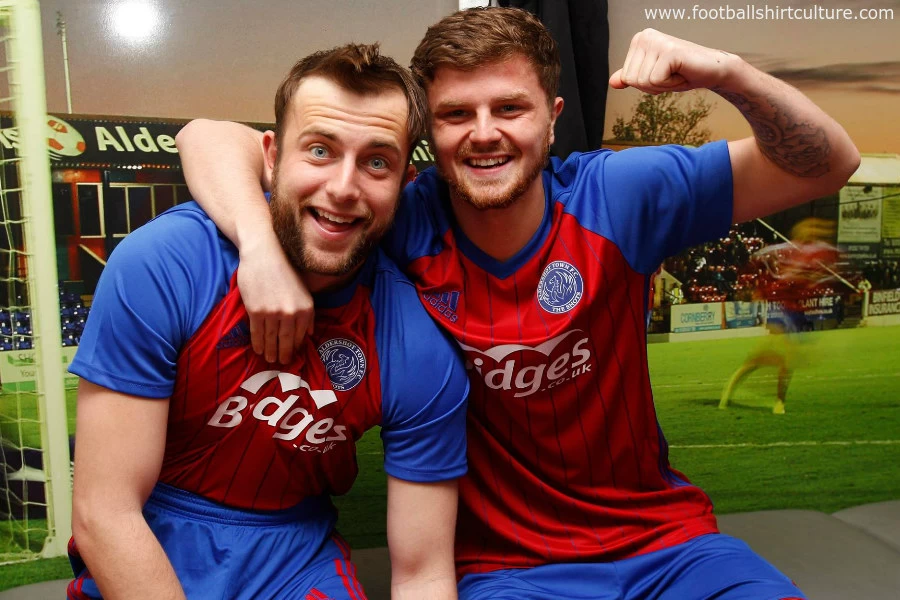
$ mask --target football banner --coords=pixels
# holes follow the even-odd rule
[[[842,244],[853,243],[877,243],[881,241],[882,204],[883,188],[876,186],[846,186],[840,190],[840,201],[838,217],[838,234],[837,241]]]
[[[825,296],[808,298],[801,301],[803,309],[803,314],[809,319],[822,319],[837,318],[841,305],[841,296]],[[784,312],[782,304],[777,301],[768,301],[767,319],[778,319],[783,318]]]
[[[746,301],[727,301],[725,304],[725,319],[726,327],[730,329],[735,328],[739,328],[752,327],[761,324],[762,303],[757,301],[748,302]]]
[[[900,259],[900,187],[885,187],[882,203],[882,258],[890,260],[895,260]]]
[[[0,381],[3,391],[30,391],[35,389],[35,349],[27,350],[13,350],[0,352]],[[64,379],[64,384],[67,388],[76,386],[78,377],[67,372],[68,365],[73,360],[77,347],[63,347],[62,352]]]
[[[94,118],[66,115],[65,119],[54,115],[47,115],[47,138],[52,168],[107,168],[114,167],[133,168],[145,165],[159,167],[180,168],[180,162],[175,143],[175,136],[186,122],[162,122],[151,120],[138,121],[125,119]],[[3,149],[18,151],[18,130],[10,115],[1,115],[0,120],[0,145]]]
[[[671,332],[676,333],[716,330],[723,328],[723,302],[700,304],[684,304],[671,306]]]
[[[891,290],[874,290],[870,292],[870,301],[868,307],[868,316],[873,316],[893,314],[900,314],[900,289],[895,289]]]
[[[134,169],[148,167],[170,169],[180,169],[180,160],[175,143],[175,136],[188,121],[76,115],[66,115],[64,119],[55,115],[47,115],[47,139],[52,169],[107,168]],[[0,149],[16,152],[18,148],[18,130],[9,112],[0,115]],[[420,171],[434,163],[434,158],[427,141],[422,141],[413,151],[411,161]],[[274,128],[274,124],[246,123],[259,131]]]
[[[900,238],[900,187],[883,187],[882,214],[882,237],[887,238]]]

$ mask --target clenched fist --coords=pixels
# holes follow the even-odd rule
[[[702,88],[712,89],[721,86],[736,68],[741,59],[735,55],[723,51],[708,48],[650,29],[645,29],[633,37],[623,66],[610,77],[609,83],[613,88],[622,89],[630,86],[647,93],[679,92]]]

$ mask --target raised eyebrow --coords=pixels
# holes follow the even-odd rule
[[[315,127],[310,127],[300,132],[299,138],[310,137],[314,136],[317,137],[323,137],[330,140],[335,141],[337,140],[337,135],[333,132],[326,129]]]
[[[375,140],[369,144],[369,148],[374,149],[384,149],[392,151],[398,155],[402,154],[399,146],[395,142],[387,140]]]
[[[302,131],[299,136],[300,140],[306,137],[320,137],[337,142],[339,137],[333,132],[319,127],[311,127]],[[374,149],[385,149],[393,151],[398,155],[402,154],[398,144],[390,140],[382,140],[376,139],[369,144],[369,148]]]
[[[447,100],[442,102],[436,107],[435,112],[439,112],[467,107],[469,104],[462,101],[454,100]]]
[[[524,91],[519,91],[491,99],[492,104],[504,104],[512,102],[519,102],[530,101],[530,95]],[[450,99],[442,102],[436,107],[435,112],[440,112],[462,108],[467,108],[470,104],[463,101]]]

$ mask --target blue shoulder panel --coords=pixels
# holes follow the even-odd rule
[[[458,348],[437,326],[428,315],[421,303],[414,287],[392,262],[379,251],[378,270],[372,295],[372,304],[376,314],[376,342],[381,370],[382,392],[382,435],[385,451],[385,471],[396,478],[418,482],[442,481],[462,476],[466,471],[465,418],[469,386],[468,379]]]
[[[552,159],[552,198],[565,205],[565,212],[574,216],[583,227],[608,239],[617,245],[629,263],[636,271],[646,274],[654,272],[663,259],[693,245],[726,234],[731,223],[733,204],[733,181],[727,143],[722,140],[696,149],[679,146],[642,147],[615,152],[604,150],[588,153],[575,153],[564,162]]]
[[[412,261],[423,256],[438,254],[443,247],[441,241],[442,236],[451,226],[448,216],[452,211],[443,209],[441,205],[448,202],[445,184],[440,180],[434,167],[430,167],[419,174],[414,181],[407,185],[401,196],[400,203],[393,226],[382,241],[382,247],[390,258],[403,269]]]
[[[69,371],[96,384],[123,393],[152,398],[167,398],[172,392],[175,379],[175,367],[180,350],[204,321],[207,315],[228,291],[229,279],[237,265],[237,249],[220,234],[213,223],[195,203],[190,202],[169,210],[127,236],[112,253],[99,281],[81,341]]]

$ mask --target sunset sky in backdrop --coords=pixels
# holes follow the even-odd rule
[[[299,56],[349,41],[381,41],[384,51],[406,64],[427,26],[452,11],[458,2],[450,0],[261,0],[257,2],[223,0],[43,0],[41,4],[49,113],[65,114],[66,108],[61,41],[56,31],[56,11],[62,10],[66,21],[73,107],[75,113],[181,118],[201,117],[262,122],[273,121],[272,98],[282,76]],[[699,44],[729,50],[800,88],[847,129],[862,152],[900,152],[900,0],[794,2],[768,3],[768,7],[808,7],[893,10],[893,19],[824,21],[820,20],[686,20],[649,18],[649,8],[684,8],[688,16],[700,15],[692,9],[746,8],[749,3],[699,2],[670,3],[650,0],[609,0],[611,72],[622,64],[632,34],[648,26]],[[751,134],[738,112],[712,94],[703,92],[717,104],[707,124],[715,138],[737,138]],[[153,32],[140,42],[127,38],[116,23],[123,6],[134,1],[154,9],[159,20],[152,24],[152,12],[138,20]],[[637,98],[637,92],[610,90],[607,109],[607,133],[617,116],[628,117]]]

